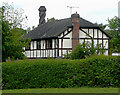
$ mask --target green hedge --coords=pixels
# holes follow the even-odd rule
[[[62,60],[52,59],[27,60],[19,61],[14,61],[10,62],[2,63],[2,73],[3,89],[13,89],[32,88],[57,88],[84,87],[84,86],[91,87],[120,87],[119,81],[120,77],[120,62],[119,57],[107,56],[97,56],[95,57],[91,57],[86,59],[76,60],[66,60],[60,59]]]

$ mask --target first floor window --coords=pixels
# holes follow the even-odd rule
[[[37,41],[37,49],[41,49],[41,41]]]
[[[52,39],[48,40],[46,40],[46,48],[48,49],[52,49]]]

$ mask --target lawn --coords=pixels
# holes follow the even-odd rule
[[[37,89],[21,89],[7,90],[3,90],[2,93],[118,93],[118,88],[37,88],[39,89],[35,88]]]

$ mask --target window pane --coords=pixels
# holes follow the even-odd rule
[[[41,49],[41,41],[37,41],[37,49]]]

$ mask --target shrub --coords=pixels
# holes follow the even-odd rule
[[[119,57],[107,56],[95,56],[86,59],[76,60],[62,60],[50,59],[30,60],[16,61],[6,62],[2,63],[2,77],[3,89],[15,89],[34,88],[59,88],[78,87],[82,87],[86,86],[91,87],[120,87],[119,80],[120,76],[119,78],[120,70],[119,71],[120,66],[120,62]]]
[[[72,59],[85,59],[86,57],[90,57],[92,55],[104,54],[105,50],[104,52],[104,47],[101,47],[102,44],[98,44],[95,46],[94,47],[94,43],[86,42],[85,44],[84,42],[81,44],[77,44],[74,50],[70,53],[69,54],[68,58],[69,57]]]
[[[85,50],[81,44],[77,44],[79,45],[76,45],[75,49],[71,52],[71,58],[74,59],[84,59],[86,54]]]

